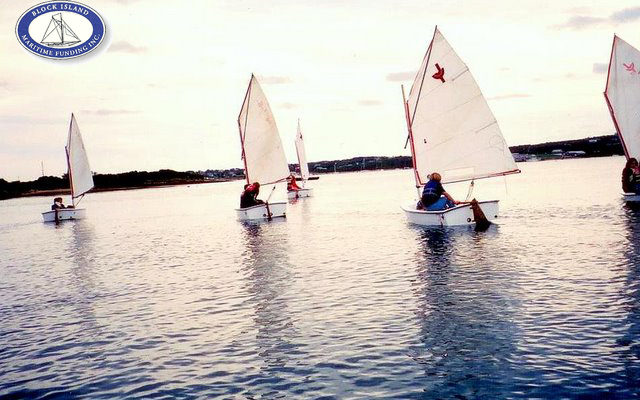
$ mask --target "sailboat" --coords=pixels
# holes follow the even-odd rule
[[[426,184],[431,173],[437,172],[441,174],[443,183],[470,182],[470,194],[475,180],[512,174],[520,172],[506,143],[496,120],[470,71],[436,26],[433,37],[407,98],[402,87],[404,108],[413,163],[415,185],[420,199],[420,188]],[[440,211],[418,210],[415,202],[402,207],[410,223],[428,226],[443,226],[470,225],[475,223],[474,215],[471,204],[463,204]],[[480,208],[490,222],[498,217],[498,200],[478,201]]]
[[[69,46],[82,42],[79,38],[67,23],[62,19],[62,13],[58,13],[53,15],[40,43],[49,46]],[[59,19],[55,19],[56,15]]]
[[[614,34],[614,36],[606,86],[604,94],[613,122],[623,148],[626,159],[635,158],[640,160],[640,115],[638,111],[640,104],[640,52],[635,48]],[[623,193],[624,201],[633,202],[640,202],[640,195],[635,193]]]
[[[247,184],[258,182],[264,189],[269,185],[274,185],[265,203],[245,208],[236,209],[238,220],[269,220],[273,218],[286,216],[286,202],[269,202],[268,200],[275,190],[276,183],[285,181],[289,174],[288,165],[274,117],[267,100],[255,76],[252,74],[246,94],[238,118],[238,124],[242,149],[242,156]]]
[[[288,191],[288,199],[294,199],[307,197],[311,197],[313,189],[311,188],[305,188],[306,184],[309,179],[309,172],[304,143],[302,132],[300,126],[300,122],[298,119],[297,132],[295,143],[296,151],[299,164],[300,174],[302,181],[302,188],[296,191]]]
[[[68,140],[65,148],[68,170],[68,177],[70,185],[72,205],[68,208],[53,210],[42,213],[44,222],[56,222],[66,220],[84,219],[86,216],[86,209],[75,208],[86,193],[94,187],[94,183],[87,156],[79,128],[73,113],[72,112],[68,135]]]

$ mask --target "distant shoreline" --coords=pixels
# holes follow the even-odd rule
[[[91,192],[98,192],[142,189],[208,183],[225,182],[244,179],[244,169],[232,168],[224,170],[213,170],[180,172],[166,169],[152,172],[134,171],[116,174],[94,174],[95,187]],[[543,161],[553,159],[605,157],[624,154],[623,150],[617,135],[607,135],[567,141],[551,142],[532,145],[511,146],[510,150],[517,162]],[[360,156],[347,159],[310,162],[309,169],[313,174],[413,168],[411,156]],[[66,177],[43,176],[34,181],[24,182],[9,182],[0,178],[0,200],[22,197],[47,196],[69,194],[69,183]],[[298,164],[289,164],[290,171],[296,171]]]
[[[108,188],[94,188],[88,193],[91,193],[121,191],[147,189],[169,187],[197,184],[219,183],[233,181],[233,180],[221,180],[189,181],[174,183],[170,183],[153,185],[139,186]],[[28,197],[39,197],[61,195],[70,195],[70,189],[54,189],[50,190],[38,190],[25,193],[20,196],[13,198]]]

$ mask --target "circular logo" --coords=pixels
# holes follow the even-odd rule
[[[39,56],[52,59],[67,59],[82,56],[97,48],[104,39],[106,28],[104,22],[98,13],[90,7],[74,1],[50,1],[33,6],[23,13],[16,25],[16,34],[21,45],[27,50]]]

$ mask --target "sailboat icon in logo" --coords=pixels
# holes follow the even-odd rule
[[[40,43],[44,45],[65,47],[82,42],[79,38],[67,23],[62,19],[62,13],[57,13],[52,16],[44,35]]]

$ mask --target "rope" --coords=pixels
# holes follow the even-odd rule
[[[465,199],[465,202],[469,202],[473,194],[474,184],[474,180],[471,180],[468,191],[467,195]]]

